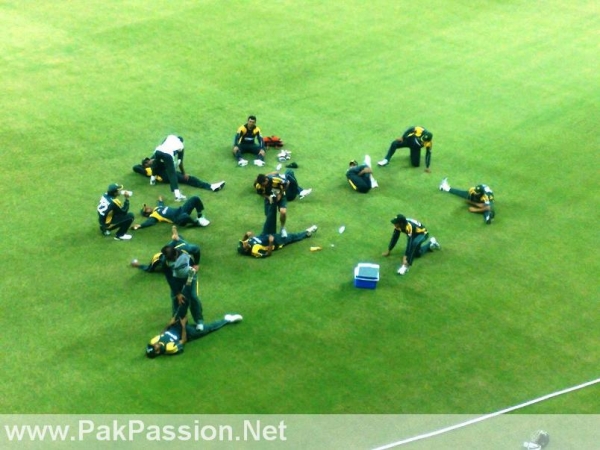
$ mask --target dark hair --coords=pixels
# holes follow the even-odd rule
[[[266,179],[267,181],[267,176],[264,174],[259,174],[256,179],[256,181],[257,183],[262,185],[262,184]]]
[[[257,116],[251,115],[249,117],[248,115],[248,120],[252,120],[255,121],[257,120],[256,117]]]
[[[153,359],[158,355],[155,350],[153,345],[152,344],[148,344],[146,348],[146,355],[148,358]]]
[[[250,250],[250,248],[245,248],[243,243],[247,241],[244,241],[240,240],[238,243],[237,250],[238,253],[243,255],[248,253]]]
[[[398,214],[395,218],[391,220],[391,223],[395,225],[403,225],[407,223],[406,217],[404,215],[400,214]]]
[[[165,245],[161,250],[161,252],[165,257],[165,259],[169,261],[173,261],[177,258],[179,251],[173,247],[169,245]]]

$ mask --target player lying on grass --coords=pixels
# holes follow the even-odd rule
[[[144,158],[141,163],[133,166],[132,171],[150,178],[154,177],[157,182],[169,183],[169,176],[164,165],[164,163],[155,161],[153,158]],[[194,187],[209,190],[216,192],[222,189],[225,185],[225,181],[210,183],[203,181],[196,177],[180,171],[176,171],[177,180],[179,184],[185,184]]]
[[[448,182],[448,178],[444,178],[439,186],[439,190],[450,193],[465,199],[469,205],[469,211],[473,213],[479,213],[483,214],[485,223],[490,224],[495,216],[494,203],[494,195],[492,190],[485,184],[481,184],[471,187],[467,190],[462,190],[451,187]]]
[[[223,319],[207,324],[202,331],[198,331],[193,327],[187,324],[187,317],[179,318],[173,317],[166,326],[162,333],[152,338],[146,347],[146,356],[149,358],[154,358],[161,355],[177,355],[183,353],[185,344],[188,342],[201,338],[221,328],[226,325],[243,321],[243,316],[236,314],[226,314]]]
[[[253,256],[259,258],[271,256],[272,252],[280,249],[287,245],[297,242],[310,237],[317,231],[317,226],[313,225],[302,232],[296,233],[287,233],[285,237],[280,233],[276,233],[277,204],[272,204],[269,209],[265,223],[261,234],[257,236],[251,231],[246,232],[238,243],[237,252],[243,255]]]
[[[199,246],[188,242],[180,235],[179,236],[177,228],[174,224],[171,231],[171,241],[165,245],[167,246],[171,246],[190,256],[194,265],[198,265],[200,261],[200,256],[201,254]],[[152,256],[149,264],[141,264],[137,258],[131,261],[131,266],[149,273],[156,272],[163,272],[165,265],[165,258],[162,252],[158,252]]]
[[[286,197],[288,201],[292,201],[297,198],[301,200],[307,196],[312,193],[312,188],[305,189],[299,186],[297,179],[293,170],[287,169],[283,175],[287,179],[289,184],[286,189]]]
[[[140,212],[147,220],[140,224],[137,224],[132,227],[135,230],[152,226],[160,222],[172,223],[177,225],[184,226],[189,224],[204,227],[209,225],[210,221],[203,216],[204,205],[198,196],[191,196],[181,207],[175,208],[164,205],[163,196],[159,196],[157,206],[153,208],[144,204]],[[190,214],[196,209],[197,216],[194,220]]]
[[[376,188],[379,186],[372,173],[370,156],[366,154],[364,163],[359,165],[356,160],[350,160],[349,167],[346,172],[346,177],[352,189],[360,193],[368,193],[372,188]]]

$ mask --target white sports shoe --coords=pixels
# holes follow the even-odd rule
[[[243,167],[247,166],[248,165],[248,161],[244,159],[240,159],[238,162],[238,166]]]
[[[214,183],[210,185],[211,190],[214,192],[216,192],[222,189],[225,185],[225,181],[219,181],[221,182]]]
[[[430,242],[430,248],[436,250],[440,250],[441,248],[441,246],[435,237],[431,237]]]
[[[293,152],[285,150],[281,150],[278,154],[277,157],[280,162],[283,162],[290,159],[292,157],[289,155]]]
[[[284,228],[282,228],[280,233],[283,238],[287,238],[288,234],[286,229]]]
[[[313,235],[313,234],[317,232],[317,228],[319,228],[315,225],[313,225],[306,230],[307,234],[309,237]]]
[[[282,165],[280,162],[278,165],[277,163],[276,170],[276,171],[280,171],[282,167]]]
[[[197,323],[195,327],[196,330],[199,331],[204,331],[204,324],[202,323]]]
[[[124,234],[120,236],[115,236],[114,239],[117,240],[130,240],[132,239],[132,235],[126,234]]]
[[[372,177],[371,178],[371,188],[378,188],[379,186],[377,181]]]
[[[384,158],[384,159],[378,162],[378,166],[385,166],[389,164],[389,161],[388,160]]]
[[[542,448],[542,446],[533,442],[524,442],[522,448],[528,450],[541,450]]]
[[[156,184],[156,180],[155,176],[151,176],[150,179],[150,185],[154,185]]]
[[[243,320],[243,316],[239,314],[226,314],[223,319],[230,323],[233,323],[240,322]]]
[[[441,182],[439,186],[439,190],[447,192],[450,190],[450,186],[448,182],[448,178],[446,176]]]
[[[197,218],[197,222],[199,226],[204,227],[208,226],[210,223],[210,221],[204,217],[202,216],[201,216]]]
[[[403,265],[398,269],[397,273],[400,275],[403,275],[407,273],[409,271],[409,267],[405,265]]]
[[[176,202],[181,202],[186,200],[188,198],[185,195],[181,194],[178,196],[176,196],[175,201]]]
[[[299,195],[299,199],[302,199],[309,195],[312,191],[312,188],[308,188],[310,189],[305,189],[301,191]]]
[[[265,161],[259,159],[255,159],[253,162],[255,166],[263,167],[266,164]]]
[[[364,162],[364,164],[368,166],[369,167],[371,167],[371,159],[369,155],[365,155]]]

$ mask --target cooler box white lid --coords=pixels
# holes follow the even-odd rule
[[[355,268],[354,273],[355,279],[365,280],[372,281],[379,281],[379,270],[380,266],[378,264],[368,263],[359,263]]]

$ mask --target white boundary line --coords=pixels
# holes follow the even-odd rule
[[[600,383],[600,378],[594,380],[540,397],[536,399],[492,413],[451,426],[431,432],[423,434],[417,436],[392,443],[373,449],[374,450],[385,450],[389,449],[420,440],[436,436],[445,433],[483,421],[519,409],[547,400],[551,398]]]

